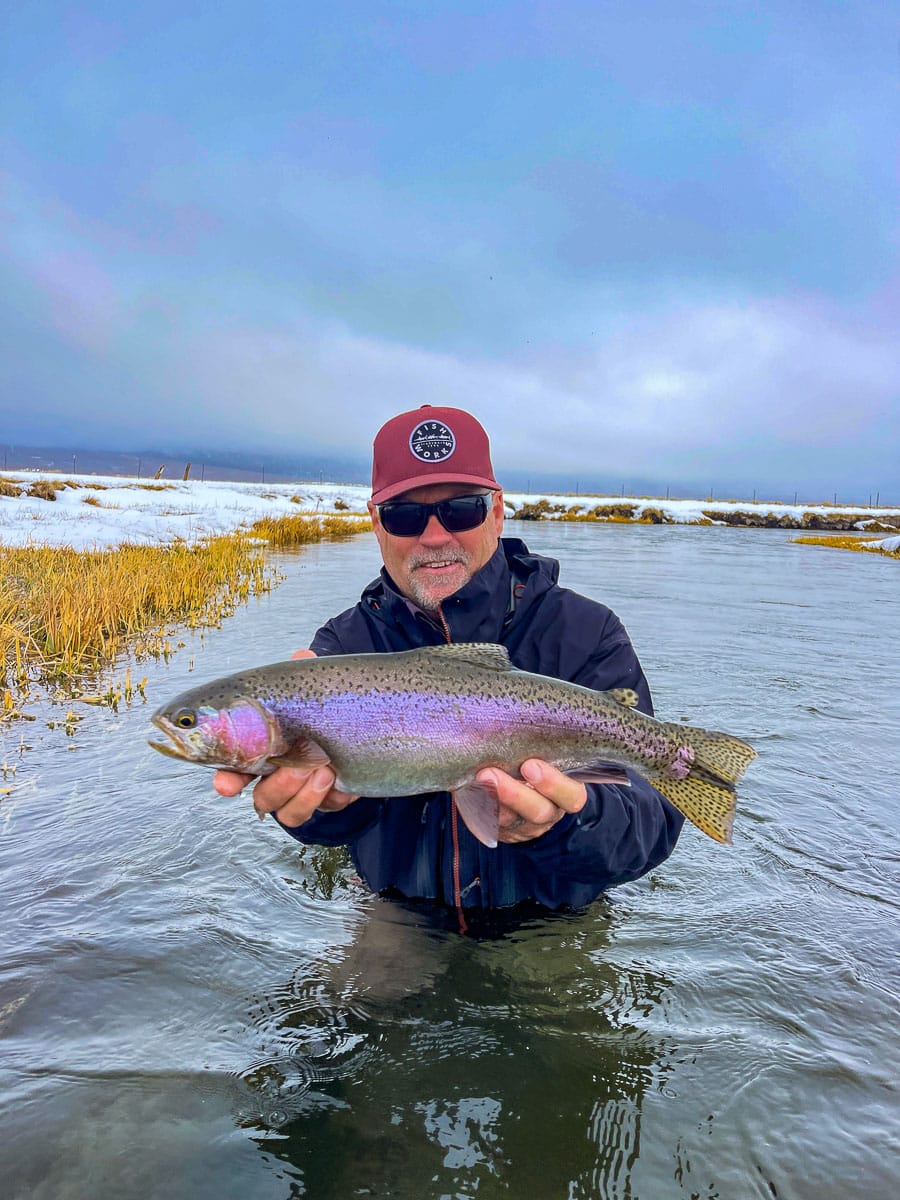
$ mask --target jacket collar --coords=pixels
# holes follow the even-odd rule
[[[518,588],[517,597],[530,601],[556,583],[559,567],[555,560],[531,554],[519,538],[503,538],[491,558],[466,585],[443,602],[442,611],[453,642],[500,642],[511,607],[513,588]],[[418,634],[413,640],[419,644],[445,640],[439,623],[420,610],[399,591],[386,570],[382,569],[380,577],[365,589],[362,600],[375,616]]]

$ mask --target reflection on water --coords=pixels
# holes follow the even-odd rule
[[[542,1195],[631,1195],[630,1174],[640,1146],[641,1107],[646,1090],[658,1084],[664,1046],[634,1022],[658,1004],[668,981],[660,974],[635,965],[617,966],[607,956],[614,911],[602,903],[585,915],[528,919],[502,935],[496,927],[482,940],[464,939],[395,904],[374,900],[339,961],[296,974],[282,989],[259,1000],[252,1017],[262,1056],[243,1076],[254,1097],[244,1105],[241,1120],[260,1130],[259,1147],[288,1166],[305,1193],[313,1197],[473,1195],[507,1179],[511,1163],[518,1180],[541,1180]]]
[[[12,793],[0,799],[0,1184],[4,1200],[273,1200],[365,1196],[415,1200],[528,1197],[550,1200],[884,1200],[899,1194],[900,814],[894,767],[900,752],[900,703],[894,647],[900,614],[896,563],[793,545],[778,531],[530,526],[522,531],[535,548],[562,558],[564,583],[613,604],[639,648],[661,716],[743,733],[760,751],[741,791],[734,846],[729,852],[687,828],[673,857],[650,877],[623,887],[584,913],[489,923],[465,939],[427,914],[372,898],[351,881],[342,851],[304,850],[242,802],[214,797],[208,776],[149,750],[147,707],[92,714],[73,739],[39,721],[24,731],[33,749],[19,756],[20,730],[1,732],[0,758],[18,765]],[[372,538],[284,557],[285,584],[148,672],[151,705],[205,678],[287,656],[378,570]]]

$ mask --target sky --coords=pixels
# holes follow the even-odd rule
[[[490,430],[497,472],[554,473],[597,491],[638,479],[725,493],[900,499],[900,223],[896,171],[899,4],[861,0],[585,3],[341,0],[328,3],[34,3],[5,6],[0,30],[0,444],[326,453],[365,461],[377,426],[395,413],[427,403],[468,407]]]

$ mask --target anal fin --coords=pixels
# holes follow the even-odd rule
[[[498,845],[499,825],[499,805],[495,790],[488,786],[474,782],[464,785],[452,792],[461,816],[469,831],[484,845],[493,849]]]

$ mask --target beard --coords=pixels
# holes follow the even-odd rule
[[[456,547],[437,553],[419,552],[408,559],[406,565],[411,598],[419,607],[428,612],[437,612],[442,600],[461,588],[471,578],[470,557],[462,548]],[[460,570],[454,572],[451,578],[431,580],[418,569],[437,563],[448,563],[459,564]],[[447,589],[451,581],[452,587]]]

